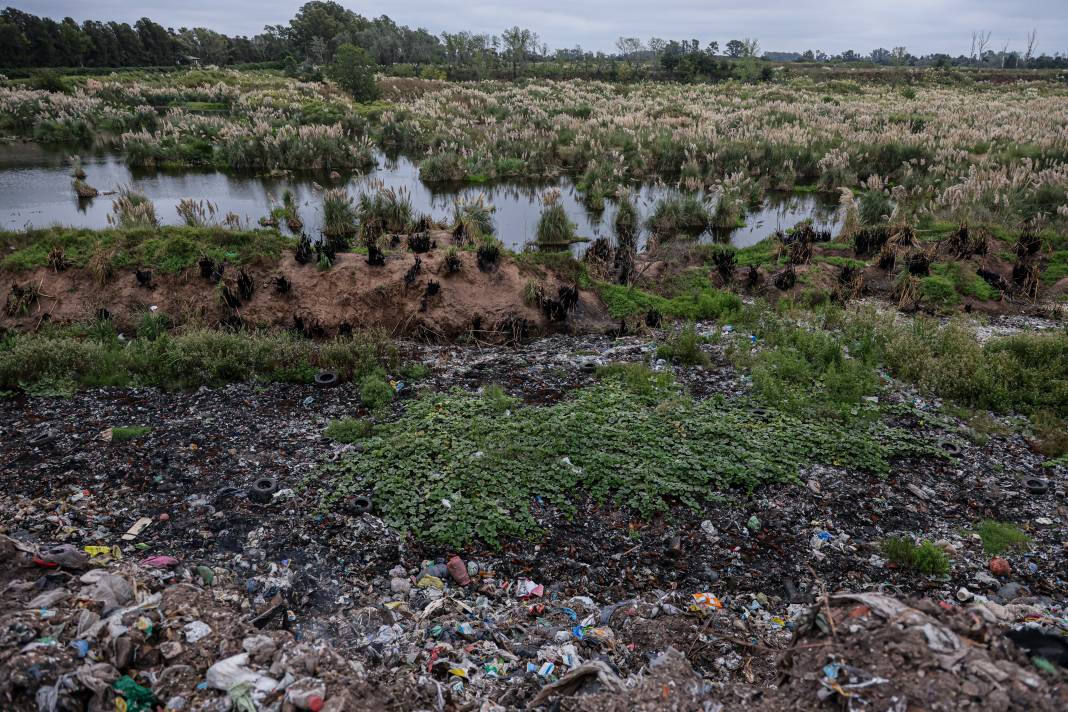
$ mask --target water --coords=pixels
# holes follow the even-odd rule
[[[115,152],[81,153],[87,182],[103,194],[89,201],[79,200],[72,191],[66,152],[35,144],[0,145],[0,228],[11,229],[57,225],[94,228],[106,227],[113,199],[103,193],[134,183],[155,203],[158,219],[171,225],[181,222],[175,206],[184,198],[210,201],[217,207],[219,219],[231,211],[252,227],[268,212],[271,196],[278,200],[287,187],[297,198],[307,234],[318,235],[321,222],[320,202],[311,177],[278,178],[212,170],[163,171],[130,169]],[[496,235],[511,249],[518,250],[533,238],[542,206],[541,196],[548,187],[559,188],[563,205],[580,236],[587,238],[610,237],[614,205],[596,213],[583,206],[572,182],[566,177],[534,184],[512,183],[452,187],[428,186],[419,179],[417,164],[404,157],[390,159],[379,155],[379,168],[365,176],[353,177],[346,186],[354,196],[378,183],[408,193],[416,214],[428,213],[437,218],[450,217],[457,198],[471,200],[481,196],[495,208]],[[811,194],[770,194],[761,208],[746,215],[746,226],[730,232],[730,242],[739,248],[757,243],[779,228],[787,228],[808,217],[821,229],[835,229],[838,220],[834,200]],[[640,213],[648,215],[657,201],[673,190],[662,185],[645,185],[636,193]],[[330,183],[320,176],[319,183]]]

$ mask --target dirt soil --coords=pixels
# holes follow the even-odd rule
[[[519,710],[536,699],[548,709],[861,709],[986,709],[1059,709],[1065,704],[1063,663],[1036,663],[1004,634],[1023,625],[1061,636],[1067,631],[1068,469],[1047,467],[1022,437],[994,435],[982,446],[962,438],[960,424],[902,385],[886,396],[918,410],[897,424],[960,449],[950,460],[897,461],[887,478],[874,478],[839,468],[811,467],[794,483],[728,494],[723,504],[641,522],[628,510],[581,501],[573,521],[545,505],[531,505],[548,533],[542,541],[509,541],[500,551],[474,545],[456,553],[430,547],[392,531],[372,512],[318,510],[319,495],[330,488],[315,468],[351,449],[321,436],[329,419],[364,414],[354,384],[322,390],[307,385],[240,385],[169,394],[150,389],[97,389],[62,399],[21,397],[0,401],[0,530],[14,541],[0,548],[0,696],[4,709],[38,709],[42,689],[56,689],[56,709],[113,709],[111,683],[128,673],[174,710],[219,709],[228,696],[211,667],[251,647],[242,675],[272,689],[251,692],[260,709],[284,709],[290,683],[324,683],[328,709]],[[557,335],[517,347],[402,344],[406,356],[430,367],[416,392],[497,384],[529,403],[550,403],[593,381],[584,362],[654,362],[654,338]],[[86,608],[102,614],[81,592],[96,570],[115,574],[160,597],[89,636],[77,620]],[[876,542],[905,532],[929,538],[949,554],[954,566],[944,578],[897,569],[885,560]],[[745,395],[749,384],[727,364],[722,345],[705,345],[713,366],[676,369],[676,378],[697,397]],[[1006,555],[1009,571],[994,573],[973,528],[984,517],[1014,522],[1033,538],[1028,550]],[[18,548],[33,548],[44,563],[60,544],[120,546],[122,557],[48,568]],[[823,594],[874,592],[905,602],[933,620],[881,614],[878,605]],[[153,431],[129,442],[106,442],[101,433],[117,425],[148,425]],[[280,491],[265,502],[254,501],[250,488],[261,477],[274,477]],[[467,584],[445,572],[450,555],[459,553],[473,582]],[[278,656],[303,646],[319,661],[292,663]],[[1043,495],[1028,491],[1023,478],[1039,475],[1051,484]],[[199,620],[213,631],[195,642],[186,627]],[[276,642],[270,655],[248,639],[264,633]],[[120,537],[142,517],[152,522],[127,542]]]

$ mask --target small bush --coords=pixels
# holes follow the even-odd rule
[[[882,543],[882,550],[887,559],[903,569],[910,569],[930,575],[943,575],[949,572],[950,562],[946,553],[930,542],[924,541],[917,545],[910,537],[888,539]]]
[[[383,374],[377,372],[366,375],[360,384],[360,396],[362,403],[372,411],[379,411],[388,407],[394,398],[394,389],[386,380]]]
[[[1024,549],[1032,540],[1023,532],[1012,524],[999,522],[992,520],[985,520],[980,523],[977,532],[982,540],[984,552],[991,555],[999,554],[1014,549]]]
[[[335,441],[348,444],[356,443],[370,436],[373,430],[373,425],[370,421],[356,418],[343,418],[335,420],[331,420],[324,432],[324,436]]]
[[[673,336],[667,343],[659,345],[656,353],[658,358],[664,359],[678,364],[696,366],[702,366],[706,367],[710,365],[710,359],[700,348],[700,340],[696,333],[695,326],[691,324],[685,327]]]
[[[570,245],[576,238],[575,225],[571,223],[563,206],[558,203],[552,203],[543,209],[536,228],[536,241],[539,248],[562,249]]]
[[[503,412],[511,408],[517,404],[518,400],[512,397],[500,386],[496,384],[492,384],[482,388],[482,399],[489,405],[491,410],[495,412]]]
[[[956,304],[959,300],[955,285],[948,277],[932,275],[921,279],[920,284],[920,297],[923,302],[935,306],[944,308]]]
[[[887,217],[892,213],[892,206],[888,197],[881,191],[867,191],[861,197],[859,203],[859,214],[864,225],[877,225],[885,222]]]
[[[647,222],[648,229],[656,236],[662,238],[669,238],[679,233],[695,235],[705,231],[712,222],[712,216],[702,201],[695,195],[667,197],[658,202]]]

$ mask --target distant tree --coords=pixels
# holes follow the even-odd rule
[[[1022,60],[1025,66],[1029,65],[1034,56],[1034,52],[1037,46],[1037,29],[1033,29],[1027,36],[1026,47]]]
[[[742,57],[746,49],[744,44],[741,40],[733,39],[726,44],[725,49],[727,56],[734,58]]]
[[[340,45],[335,53],[334,59],[327,72],[328,76],[360,102],[366,102],[377,98],[378,94],[375,78],[377,66],[367,51],[350,43]]]
[[[60,46],[62,54],[62,63],[72,67],[84,65],[86,55],[91,47],[91,41],[78,24],[72,18],[66,17],[59,25]]]
[[[870,55],[870,59],[873,63],[880,64],[889,64],[891,57],[891,52],[884,48],[878,48],[871,51]]]
[[[538,35],[530,30],[514,26],[501,33],[506,55],[511,63],[513,80],[517,79],[518,68],[526,62],[527,55],[533,52],[538,42]]]

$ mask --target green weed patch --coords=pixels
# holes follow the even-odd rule
[[[535,537],[541,530],[530,505],[539,497],[569,514],[574,512],[573,497],[584,495],[631,508],[646,517],[680,502],[696,509],[732,488],[751,490],[769,483],[795,481],[801,466],[816,462],[862,470],[876,475],[886,473],[893,458],[935,452],[903,432],[876,422],[847,428],[825,420],[799,418],[775,411],[754,412],[749,405],[716,398],[695,402],[662,385],[646,389],[627,382],[637,376],[619,368],[620,379],[607,370],[602,383],[576,392],[570,399],[550,406],[521,406],[507,399],[485,397],[457,390],[412,401],[401,419],[380,427],[361,452],[329,468],[337,474],[337,483],[324,502],[328,508],[350,495],[371,492],[384,520],[427,541],[457,547],[476,538],[497,546],[503,536]]]

